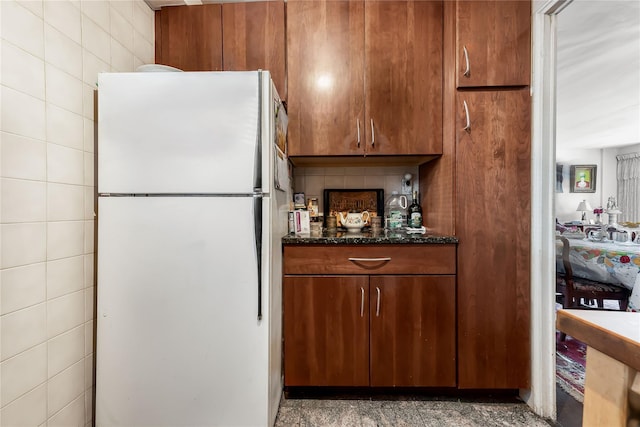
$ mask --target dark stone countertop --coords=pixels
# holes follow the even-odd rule
[[[337,244],[351,244],[355,245],[366,244],[458,244],[458,239],[454,236],[438,235],[428,232],[424,234],[414,233],[408,233],[401,231],[382,230],[376,233],[366,230],[360,233],[355,233],[343,231],[339,231],[331,233],[324,229],[322,235],[302,234],[301,235],[289,234],[282,238],[282,243],[289,245],[301,245],[324,244],[330,245]]]

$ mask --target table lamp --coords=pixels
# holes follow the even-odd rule
[[[579,203],[579,204],[576,210],[577,211],[582,211],[582,216],[581,220],[586,223],[586,211],[592,211],[593,209],[589,203],[585,200],[584,200]]]

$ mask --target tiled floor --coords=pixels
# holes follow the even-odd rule
[[[525,403],[487,403],[452,400],[335,400],[313,399],[282,399],[275,427],[327,427],[331,426],[356,427],[371,427],[432,426],[436,427],[451,426],[459,427],[468,426],[488,427],[497,426],[548,427],[552,424],[534,414]]]

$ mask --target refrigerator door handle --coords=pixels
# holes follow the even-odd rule
[[[262,105],[263,101],[263,96],[262,71],[258,71],[258,117],[259,117],[257,129],[254,165],[254,192],[262,192],[262,188],[263,184],[262,179],[262,138],[262,123],[263,109]]]
[[[262,204],[263,198],[262,194],[253,194],[254,214],[254,229],[256,252],[257,261],[258,307],[258,314],[257,316],[258,320],[262,320],[262,241]]]

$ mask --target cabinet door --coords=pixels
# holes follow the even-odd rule
[[[283,285],[284,337],[284,373],[286,386],[369,386],[369,349],[368,276],[285,276]]]
[[[370,321],[371,327],[370,338],[371,386],[429,386],[456,387],[455,335],[455,276],[372,276],[370,280]]]
[[[528,88],[517,90],[459,92],[457,96],[456,175],[457,198],[456,223],[456,234],[459,239],[458,252],[458,328],[459,388],[529,388],[530,369],[530,234],[528,226],[530,222],[530,98]],[[468,122],[470,131],[461,130]]]
[[[208,4],[208,5],[163,7],[156,15],[156,63],[177,67],[185,71],[222,71],[222,37],[221,4]]]
[[[223,70],[240,71],[263,69],[270,71],[274,82],[281,98],[286,101],[285,68],[285,36],[284,1],[269,1],[234,3],[226,3],[222,4],[223,52]]]
[[[365,2],[365,54],[366,150],[368,154],[403,155],[442,154],[442,114],[443,6],[441,1],[390,1],[372,2]]]
[[[364,44],[364,3],[360,1],[337,0],[317,1],[291,1],[287,2],[287,39],[288,113],[289,120],[288,147],[290,156],[310,156],[363,154],[364,136],[364,94],[363,90]]]
[[[456,4],[456,62],[457,87],[507,86],[530,85],[530,48],[531,2],[526,0],[493,1],[459,0]]]

